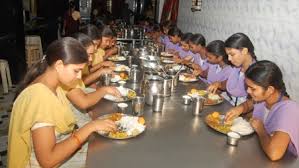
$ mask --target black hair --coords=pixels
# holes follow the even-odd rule
[[[285,84],[283,80],[283,76],[281,71],[279,67],[274,63],[273,62],[266,60],[262,60],[264,61],[258,61],[250,66],[246,71],[245,74],[246,78],[250,79],[252,81],[258,85],[266,89],[270,86],[272,86],[276,89],[280,91],[281,93],[282,94],[288,97],[290,97],[289,96],[286,90]]]
[[[113,37],[114,35],[114,34],[111,28],[107,26],[106,26],[102,28],[101,31],[101,36],[104,37]]]
[[[254,46],[249,37],[243,33],[236,33],[232,35],[225,41],[225,47],[230,48],[240,49],[247,48],[249,52],[253,59],[257,60],[257,58],[254,51]]]
[[[181,41],[188,43],[192,37],[194,35],[192,33],[188,32],[189,33],[182,34],[181,37]]]
[[[156,32],[160,32],[161,30],[160,26],[156,24],[153,26],[153,31]]]
[[[196,45],[200,45],[204,47],[205,47],[206,43],[206,39],[205,38],[202,34],[194,34],[190,40],[190,42],[191,42]]]
[[[57,61],[61,59],[64,64],[79,64],[88,62],[88,56],[85,49],[84,48],[76,39],[70,37],[66,37],[59,40],[57,40],[51,43],[48,47],[46,51],[46,55],[42,58],[42,60],[32,66],[27,72],[24,78],[19,87],[15,98],[29,85],[38,77],[44,73],[48,67],[53,65]]]
[[[87,48],[88,47],[94,44],[91,38],[85,34],[81,33],[74,33],[76,34],[72,35],[72,37],[79,41],[83,47]]]
[[[99,30],[95,25],[89,24],[80,29],[80,32],[85,34],[91,38],[93,40],[97,40],[101,39],[101,34]]]
[[[176,36],[181,37],[182,33],[181,30],[177,27],[173,27],[168,31],[168,35],[171,36]]]
[[[208,52],[211,53],[217,57],[221,57],[220,56],[224,59],[223,60],[226,64],[230,64],[229,59],[228,61],[228,56],[225,50],[225,43],[223,41],[219,40],[217,40],[210,42],[207,46],[207,48],[206,46]]]

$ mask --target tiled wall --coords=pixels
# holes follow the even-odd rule
[[[238,32],[242,32],[248,35],[252,40],[255,46],[257,56],[259,60],[266,59],[276,62],[279,65],[283,72],[287,88],[287,90],[293,99],[299,101],[299,0],[202,0],[203,4],[202,11],[191,13],[191,0],[180,0],[178,23],[183,32],[189,32],[202,33],[206,38],[208,42],[217,39],[224,40],[232,34]]]

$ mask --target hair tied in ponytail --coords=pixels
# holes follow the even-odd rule
[[[41,58],[40,62],[43,63],[46,61],[46,55],[43,55],[42,60]]]

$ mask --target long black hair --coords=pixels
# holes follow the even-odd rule
[[[181,37],[182,33],[181,30],[177,27],[173,27],[168,31],[168,35],[171,36],[176,36]]]
[[[203,47],[207,46],[206,45],[206,41],[205,37],[201,34],[194,34],[190,40],[190,42],[191,42],[196,45],[201,45]]]
[[[192,37],[194,35],[192,33],[188,32],[184,34],[182,34],[181,39],[181,41],[188,43]]]
[[[208,52],[211,53],[217,57],[220,57],[221,56],[223,60],[226,64],[230,64],[229,59],[228,61],[228,56],[225,50],[225,43],[223,41],[219,40],[217,40],[210,42],[207,46],[207,48],[206,46]]]
[[[289,96],[286,90],[285,84],[283,80],[283,76],[281,71],[279,67],[274,63],[270,61],[266,60],[262,60],[264,61],[259,61],[253,64],[246,70],[245,74],[246,78],[250,79],[252,81],[258,85],[266,89],[270,86],[272,86],[276,89],[280,91],[281,93],[282,94],[288,97],[290,97]]]
[[[227,48],[231,48],[240,49],[247,48],[249,52],[253,59],[257,60],[257,58],[255,54],[254,47],[254,46],[249,37],[243,33],[236,33],[232,35],[225,41],[225,47]]]
[[[20,85],[16,94],[16,97],[29,85],[38,77],[44,73],[48,67],[53,65],[56,61],[61,60],[62,60],[65,65],[70,64],[80,64],[88,62],[88,56],[85,49],[84,48],[76,39],[70,37],[66,37],[61,39],[53,42],[49,45],[47,49],[46,54],[40,61],[32,66],[27,72],[23,80]]]

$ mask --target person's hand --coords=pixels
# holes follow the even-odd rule
[[[110,86],[107,86],[99,88],[102,89],[104,91],[105,95],[108,94],[116,97],[120,97],[118,98],[122,97],[121,93],[120,92],[116,87]]]
[[[192,63],[191,67],[195,70],[202,70],[200,66],[198,64]]]
[[[231,108],[226,114],[225,117],[225,122],[228,123],[232,122],[233,120],[234,119],[241,115],[243,111],[243,106],[241,105],[239,106]]]
[[[253,128],[256,132],[262,132],[260,131],[264,129],[264,125],[262,121],[260,119],[256,118],[253,117],[250,121],[250,123]]]
[[[96,71],[100,74],[101,77],[103,74],[112,74],[113,76],[114,73],[112,69],[110,68],[103,68]]]
[[[105,119],[106,120],[100,119],[98,119],[91,122],[91,123],[93,127],[93,130],[96,131],[100,131],[111,132],[117,130],[117,126],[116,125],[113,121]]]
[[[211,93],[215,94],[217,91],[221,86],[221,82],[215,82],[211,84],[207,87],[207,91]]]
[[[197,70],[193,70],[192,74],[195,76],[199,76],[202,72],[203,71],[199,69]]]
[[[105,61],[101,63],[101,66],[108,67],[115,67],[115,64],[111,61]]]
[[[174,62],[178,64],[182,62],[182,61],[178,56],[174,56],[174,59],[173,57]]]

